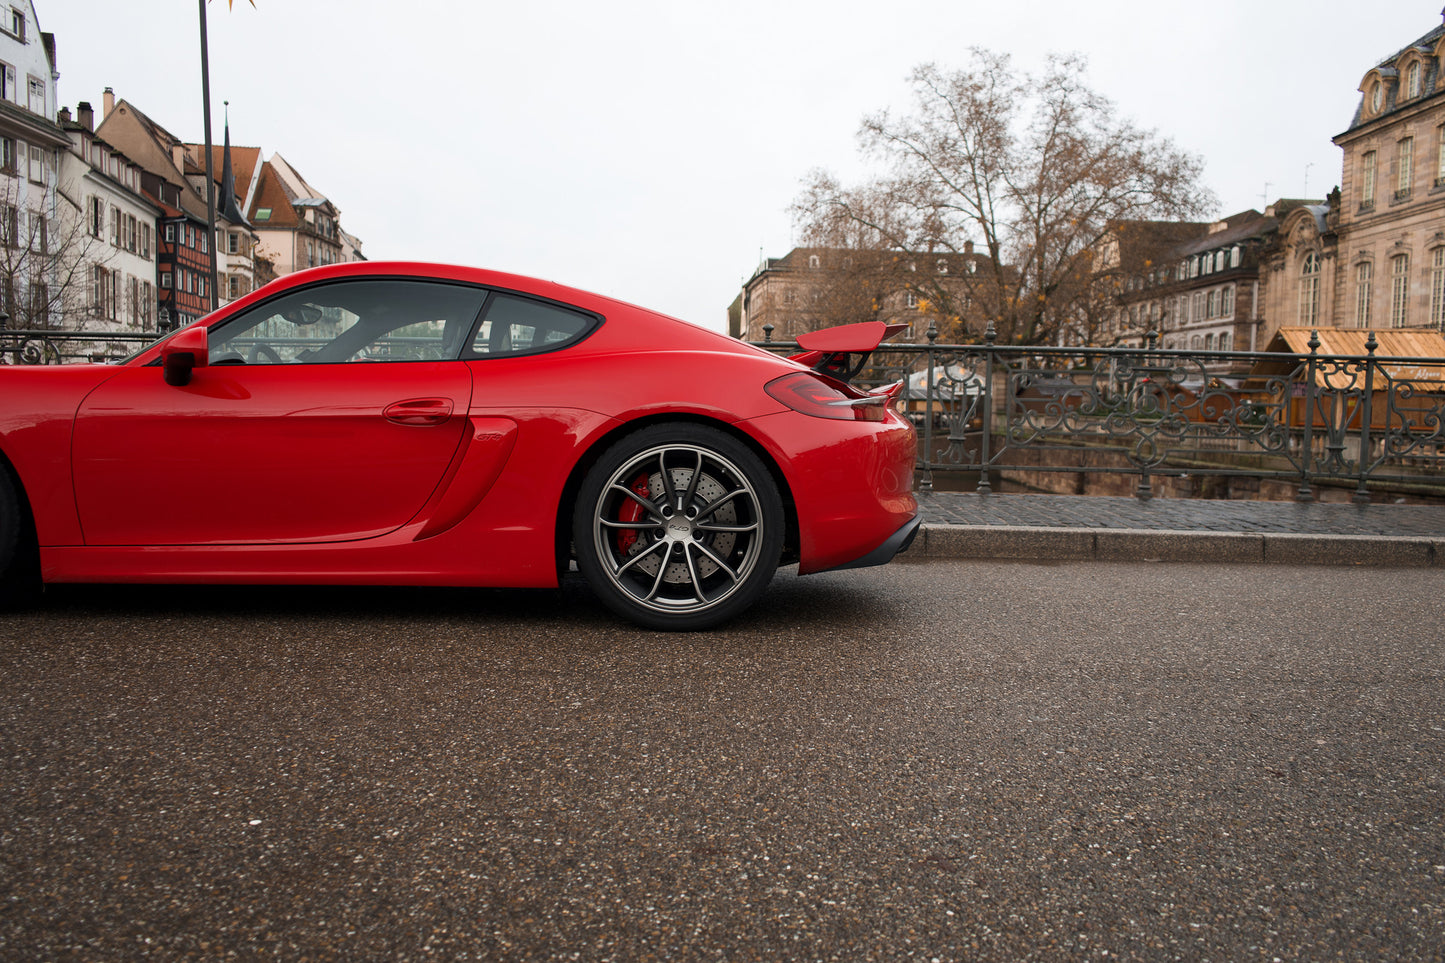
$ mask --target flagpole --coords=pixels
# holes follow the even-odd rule
[[[218,277],[216,243],[216,193],[213,173],[211,111],[209,89],[209,76],[206,7],[207,0],[199,0],[199,10],[205,152],[205,172],[207,188],[208,217],[206,242],[209,253],[210,281],[208,296],[209,311],[215,309],[217,302],[217,281]]]

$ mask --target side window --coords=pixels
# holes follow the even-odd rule
[[[596,319],[591,316],[556,305],[510,294],[498,293],[489,302],[484,319],[471,345],[471,356],[487,356],[529,354],[558,349],[579,340],[595,327]]]
[[[325,283],[288,293],[243,313],[210,330],[208,348],[212,364],[329,364],[363,362],[403,362],[457,359],[480,310],[487,292],[471,286],[415,279],[371,279]]]

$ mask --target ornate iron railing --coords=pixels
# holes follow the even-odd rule
[[[1297,499],[1312,500],[1320,483],[1352,487],[1355,501],[1369,501],[1369,488],[1387,485],[1445,493],[1445,358],[1378,357],[1373,333],[1362,356],[1321,356],[1318,336],[1312,337],[1310,354],[1163,350],[1151,334],[1144,347],[1076,348],[998,345],[989,336],[979,345],[921,344],[882,345],[856,382],[869,386],[907,380],[901,395],[920,435],[918,467],[923,488],[930,488],[936,471],[978,471],[978,491],[990,492],[994,476],[1012,472],[1127,472],[1137,476],[1136,496],[1150,498],[1155,477],[1188,474],[1284,480],[1295,487]],[[766,341],[753,344],[784,354],[797,350],[795,344]]]
[[[1151,335],[1144,347],[1080,348],[998,345],[989,337],[977,345],[927,344],[881,345],[856,381],[869,386],[904,380],[903,405],[919,430],[920,485],[931,488],[934,471],[977,471],[979,491],[990,492],[995,477],[1010,472],[1130,473],[1137,476],[1136,495],[1151,497],[1154,477],[1186,473],[1277,479],[1291,483],[1302,501],[1312,499],[1320,483],[1353,486],[1355,500],[1367,501],[1371,486],[1407,486],[1445,494],[1445,358],[1380,357],[1372,334],[1362,356],[1321,355],[1318,337],[1311,338],[1309,354],[1164,350]],[[0,329],[0,364],[36,364],[121,360],[161,335],[157,332],[79,332]],[[784,355],[798,350],[794,342],[754,342]]]
[[[112,362],[124,359],[161,336],[161,332],[131,331],[103,332],[48,330],[15,330],[0,328],[0,363],[31,365],[88,362]]]

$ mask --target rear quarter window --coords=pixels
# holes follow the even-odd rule
[[[466,357],[481,358],[534,354],[561,349],[582,340],[601,323],[597,316],[559,305],[512,294],[497,292],[489,299],[480,324],[467,352]]]

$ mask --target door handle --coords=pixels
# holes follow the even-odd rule
[[[424,398],[400,401],[387,406],[383,412],[384,417],[392,423],[403,426],[434,426],[443,424],[448,420],[453,410],[453,405],[450,399],[440,398]]]

